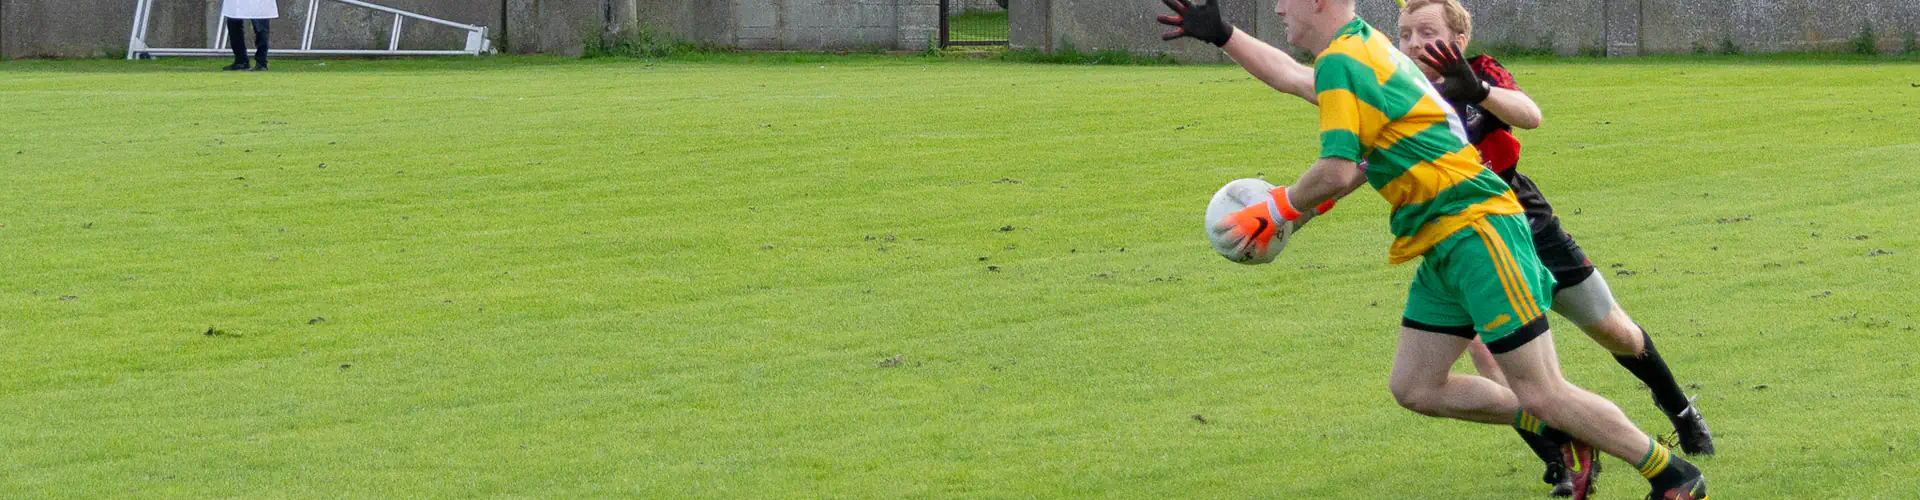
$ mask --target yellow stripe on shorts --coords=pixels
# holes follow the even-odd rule
[[[1469,224],[1483,242],[1495,264],[1495,270],[1504,292],[1507,296],[1516,313],[1525,314],[1518,306],[1518,296],[1512,287],[1504,266],[1499,265],[1498,258],[1493,249],[1494,245],[1485,232],[1481,221],[1474,221]]]
[[[1526,305],[1531,312],[1528,317],[1524,318],[1523,322],[1529,322],[1540,317],[1543,313],[1539,308],[1538,302],[1532,293],[1530,282],[1525,280],[1522,269],[1511,252],[1511,247],[1507,246],[1495,232],[1495,241],[1501,243],[1500,250],[1505,257],[1508,264],[1516,276],[1516,286],[1519,287],[1526,301]]]
[[[1498,232],[1494,231],[1491,225],[1483,219],[1478,222],[1488,229],[1489,236],[1493,239],[1500,254],[1511,273],[1515,278],[1515,284],[1525,301],[1525,309],[1516,309],[1517,313],[1527,316],[1521,320],[1528,323],[1542,314],[1538,307],[1536,299],[1532,294],[1530,285],[1524,278],[1524,274],[1513,257],[1509,248],[1501,237]]]
[[[1530,307],[1531,301],[1521,300],[1530,296],[1525,291],[1524,283],[1518,280],[1518,273],[1514,267],[1510,267],[1510,257],[1504,252],[1505,248],[1494,229],[1483,219],[1472,222],[1472,226],[1481,237],[1495,266],[1496,273],[1515,313],[1523,317],[1522,322],[1530,321],[1538,315],[1537,310]]]

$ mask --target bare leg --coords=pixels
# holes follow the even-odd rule
[[[1424,415],[1511,426],[1521,404],[1512,391],[1485,377],[1451,373],[1451,367],[1471,342],[1466,338],[1402,327],[1389,385],[1395,398],[1403,407]]]
[[[1481,376],[1490,379],[1503,386],[1508,386],[1504,373],[1491,353],[1485,345],[1476,339],[1470,345],[1468,349],[1473,365]]]
[[[1592,445],[1601,451],[1636,465],[1649,451],[1653,440],[1638,430],[1625,414],[1609,401],[1569,383],[1562,378],[1550,331],[1512,351],[1494,355],[1506,375],[1515,395],[1526,410],[1556,428]]]

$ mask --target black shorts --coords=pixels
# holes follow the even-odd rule
[[[1539,220],[1533,221],[1536,228],[1533,237],[1539,259],[1558,282],[1554,291],[1556,295],[1560,290],[1580,284],[1594,274],[1596,270],[1588,257],[1571,236],[1562,229],[1557,216],[1543,222]]]

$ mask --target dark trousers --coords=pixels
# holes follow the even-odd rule
[[[248,61],[246,50],[243,20],[228,18],[226,22],[230,47],[234,53],[236,65],[246,65]],[[270,19],[250,19],[254,31],[257,65],[266,66],[269,49]]]

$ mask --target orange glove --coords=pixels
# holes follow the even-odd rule
[[[1312,218],[1293,209],[1285,186],[1278,186],[1268,192],[1269,200],[1248,206],[1221,219],[1215,226],[1215,230],[1222,233],[1222,241],[1231,243],[1234,250],[1233,254],[1246,256],[1245,261],[1269,261],[1268,248],[1278,232],[1284,230],[1288,236],[1301,225]],[[1328,212],[1334,205],[1336,200],[1330,200],[1313,209],[1316,214]],[[1275,221],[1284,221],[1285,228]]]

